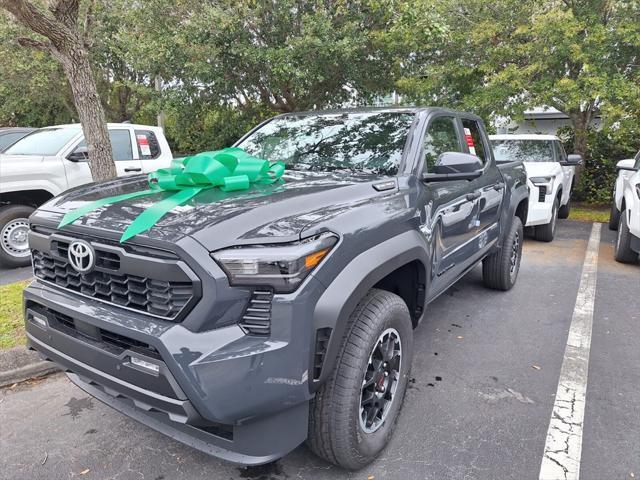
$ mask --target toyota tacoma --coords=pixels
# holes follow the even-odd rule
[[[105,196],[121,195],[147,188],[147,177],[142,175],[79,187],[49,201],[30,217],[29,239],[36,279],[24,292],[28,344],[62,367],[76,385],[110,406],[171,437],[217,457],[249,466],[277,460],[306,440],[314,453],[347,469],[359,469],[375,458],[390,440],[409,380],[414,345],[413,330],[428,313],[428,304],[480,262],[486,286],[509,291],[519,272],[528,197],[525,171],[520,161],[497,166],[481,119],[470,114],[434,108],[344,110],[285,114],[266,121],[241,138],[235,146],[261,159],[284,162],[287,170],[280,181],[236,192],[207,189],[169,212],[149,230],[120,244],[122,231],[145,209],[166,197],[167,191],[104,206],[59,229],[62,216]]]

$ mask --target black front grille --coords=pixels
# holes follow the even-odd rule
[[[249,304],[241,320],[240,325],[246,333],[260,335],[267,335],[270,333],[271,317],[271,305],[273,293],[269,290],[255,290],[252,294]]]
[[[194,295],[192,282],[169,281],[127,274],[119,274],[96,270],[83,274],[76,271],[66,259],[66,245],[52,240],[52,252],[56,253],[55,257],[42,251],[32,250],[33,262],[35,276],[63,288],[123,307],[169,319],[175,318]],[[96,249],[96,266],[106,270],[116,270],[121,266],[119,257],[109,252]]]
[[[540,186],[538,187],[539,191],[539,196],[538,201],[544,204],[547,191],[547,187],[545,186]]]
[[[113,354],[118,355],[127,350],[139,353],[154,358],[161,359],[159,353],[155,348],[146,343],[103,329],[91,326],[85,323],[58,312],[43,307],[28,305],[28,307],[43,314],[49,319],[49,326],[61,332],[97,346]]]

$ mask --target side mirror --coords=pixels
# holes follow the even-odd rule
[[[582,155],[578,154],[568,154],[566,162],[565,162],[560,163],[563,165],[570,166],[575,166],[582,165],[583,163],[583,159]]]
[[[635,159],[627,159],[619,161],[616,165],[616,171],[624,170],[631,171],[638,171],[636,170],[638,169],[634,168],[635,163]]]
[[[78,162],[80,162],[88,160],[88,151],[87,147],[83,146],[77,148],[66,157],[69,161]]]
[[[465,153],[455,152],[444,152],[437,158],[434,173],[430,173],[423,175],[422,180],[426,182],[431,182],[457,180],[471,180],[479,177],[482,173],[483,164],[477,156]]]

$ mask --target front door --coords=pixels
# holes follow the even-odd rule
[[[431,258],[431,285],[430,292],[435,296],[458,274],[462,259],[467,258],[466,249],[475,234],[478,215],[478,202],[469,187],[470,181],[461,180],[421,184],[421,192],[423,209],[420,213],[421,221],[421,230],[432,247]],[[426,129],[423,142],[423,160],[422,173],[432,172],[438,156],[445,152],[464,152],[458,119],[454,116],[442,115],[431,119]]]

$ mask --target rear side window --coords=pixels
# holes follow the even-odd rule
[[[433,171],[437,159],[439,155],[445,152],[462,152],[462,149],[455,118],[453,117],[442,116],[434,119],[428,126],[424,142],[424,154],[426,171]]]
[[[135,130],[136,140],[137,145],[140,158],[144,160],[147,159],[156,159],[160,154],[161,150],[156,136],[154,132],[149,130]]]
[[[464,130],[465,140],[470,154],[475,155],[484,163],[486,163],[486,154],[479,124],[473,120],[463,118],[462,121]]]

